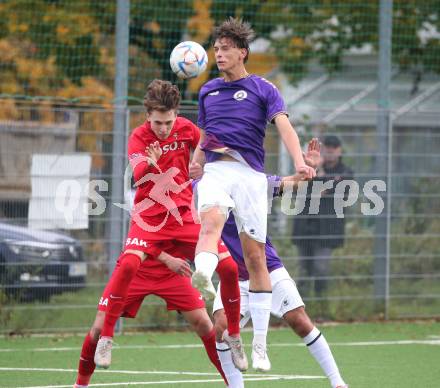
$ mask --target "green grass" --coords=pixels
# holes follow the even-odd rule
[[[440,356],[440,323],[425,322],[421,323],[389,323],[345,324],[321,327],[330,344],[344,378],[353,388],[382,387],[391,388],[420,387],[433,388],[439,386],[440,370],[438,363]],[[201,346],[191,347],[176,347],[164,349],[162,345],[178,345],[199,344],[199,339],[191,332],[148,332],[147,333],[119,336],[116,340],[119,345],[113,352],[113,364],[110,372],[96,372],[92,382],[96,384],[115,383],[203,380],[218,379],[213,368],[208,361]],[[0,339],[0,387],[71,386],[74,381],[82,337],[77,336],[53,337],[8,337]],[[322,376],[322,372],[304,346],[297,346],[301,343],[288,328],[271,331],[269,337],[270,348],[269,352],[273,366],[271,374]],[[297,380],[248,381],[245,387],[300,387],[309,388],[330,387],[326,379],[304,379]],[[159,386],[186,387],[193,385],[198,387],[223,386],[221,382],[177,383],[156,385]],[[120,370],[140,371],[194,372],[194,375],[158,374],[121,374]],[[44,368],[65,369],[68,371],[13,371],[6,368]],[[396,344],[391,341],[434,340],[432,344]],[[377,345],[362,344],[355,346],[349,342],[366,342],[386,340],[390,343]],[[251,340],[251,332],[244,332],[244,340],[248,345]],[[213,375],[197,375],[198,371]],[[141,348],[129,348],[134,345],[141,345]]]

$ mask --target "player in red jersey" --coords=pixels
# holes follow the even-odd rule
[[[155,80],[148,87],[144,102],[147,112],[147,121],[133,131],[129,141],[128,151],[137,187],[131,225],[123,253],[118,260],[119,264],[106,288],[107,303],[105,319],[101,325],[100,338],[96,347],[94,363],[102,367],[108,367],[111,362],[111,352],[113,332],[116,321],[124,313],[130,316],[127,305],[136,296],[156,293],[145,284],[141,293],[133,291],[131,283],[142,263],[143,270],[148,272],[147,277],[160,280],[170,276],[169,268],[164,265],[174,256],[193,259],[198,238],[200,226],[194,222],[191,210],[192,193],[188,173],[190,150],[197,146],[199,139],[199,130],[192,122],[176,115],[180,100],[180,94],[177,88],[168,82]],[[228,307],[228,330],[235,341],[241,343],[239,332],[239,302],[238,271],[235,263],[229,255],[224,253],[217,269],[220,279],[229,283],[222,293],[222,300]],[[201,310],[200,301],[196,296],[187,278],[175,276],[167,288],[175,291],[173,295],[169,293],[156,294],[168,301],[168,307],[188,312]],[[179,275],[187,275],[189,267],[181,266]],[[216,342],[213,329],[210,333],[210,346]]]
[[[199,291],[192,287],[190,278],[191,272],[188,262],[172,255],[179,255],[179,247],[175,247],[166,252],[162,251],[156,260],[144,260],[130,284],[123,310],[122,316],[130,318],[135,317],[145,297],[149,295],[157,295],[166,301],[168,310],[178,310],[188,322],[204,344],[208,357],[228,384],[230,376],[237,374],[236,369],[225,361],[221,364],[217,353],[213,325],[207,313],[203,299]],[[99,301],[97,314],[94,322],[83,343],[79,361],[77,377],[74,388],[88,387],[90,381],[96,365],[94,361],[94,357],[97,344],[104,322],[105,314],[110,298],[110,291],[113,275]],[[222,256],[227,257],[229,253],[224,245],[220,245]],[[120,259],[116,265],[115,274],[120,268]],[[227,364],[223,370],[223,363]]]

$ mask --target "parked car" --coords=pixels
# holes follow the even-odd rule
[[[0,284],[6,295],[19,300],[47,299],[52,295],[68,290],[77,290],[84,287],[87,273],[87,266],[83,256],[83,250],[81,244],[76,240],[68,236],[57,233],[30,229],[23,227],[0,223]]]

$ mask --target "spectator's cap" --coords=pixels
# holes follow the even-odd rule
[[[328,135],[324,137],[323,144],[324,146],[336,148],[341,146],[342,144],[340,140],[337,136],[333,135]]]

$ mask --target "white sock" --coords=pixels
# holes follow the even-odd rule
[[[253,340],[253,344],[258,343],[266,348],[266,341],[269,323],[272,301],[272,292],[257,292],[249,291],[249,308],[252,320],[254,337]]]
[[[243,377],[242,373],[237,369],[233,363],[230,348],[226,343],[222,342],[223,343],[216,342],[217,354],[218,354],[223,371],[228,381],[228,387],[233,388],[244,388],[244,384]]]
[[[315,326],[310,333],[303,338],[304,343],[306,344],[310,352],[315,359],[319,364],[330,381],[332,387],[334,387],[345,384],[341,376],[335,361],[329,346],[325,338],[319,330]]]
[[[202,272],[206,274],[211,279],[217,266],[219,260],[217,255],[211,252],[199,252],[195,257],[194,261],[196,269],[197,270]]]

